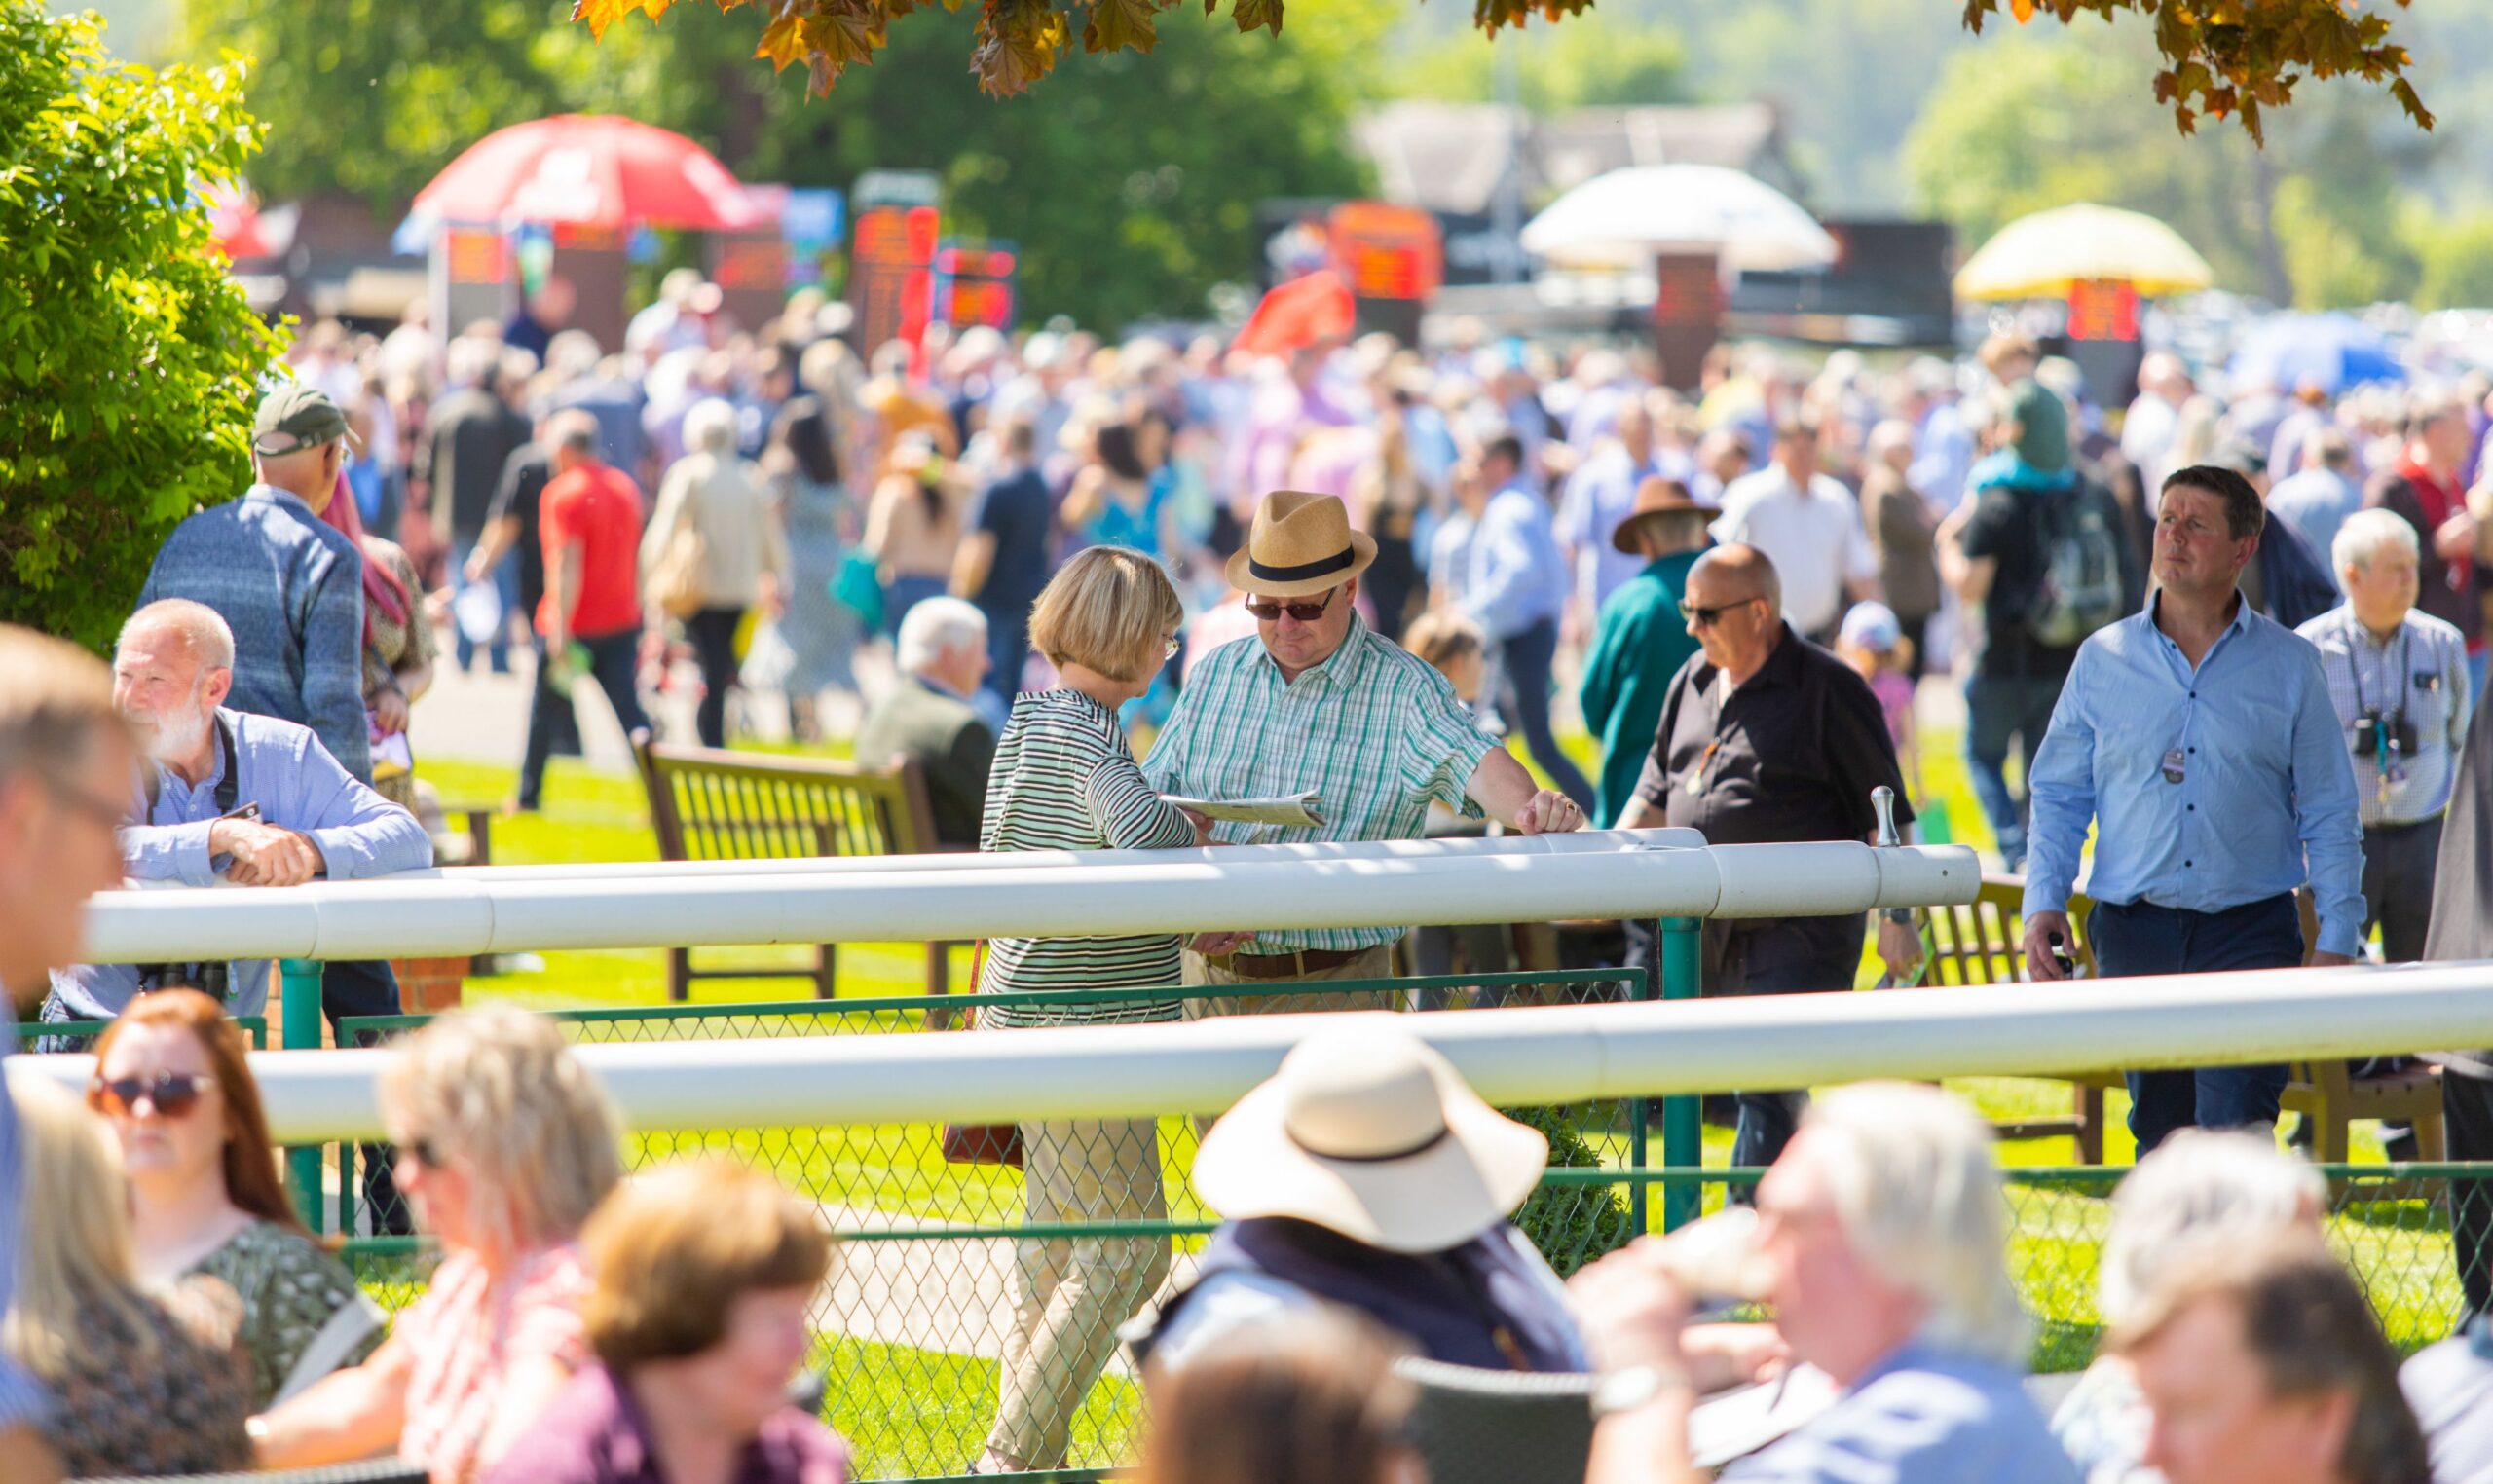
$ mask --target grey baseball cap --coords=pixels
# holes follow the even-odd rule
[[[317,388],[302,383],[287,383],[269,393],[260,403],[254,423],[252,444],[254,451],[262,456],[279,456],[315,448],[350,435],[346,416],[333,399]]]

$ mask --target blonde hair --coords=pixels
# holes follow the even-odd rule
[[[2326,1183],[2306,1161],[2278,1151],[2272,1139],[2245,1132],[2187,1129],[2177,1132],[2138,1164],[2112,1194],[2112,1220],[2099,1259],[2099,1309],[2110,1328],[2121,1329],[2144,1311],[2162,1274],[2204,1247],[2237,1251],[2318,1216],[2327,1202]]]
[[[724,1160],[707,1158],[673,1164],[628,1182],[601,1206],[584,1231],[583,1242],[596,1285],[582,1308],[589,1345],[603,1362],[621,1373],[646,1361],[693,1356],[720,1343],[733,1300],[749,1292],[817,1286],[831,1270],[833,1241],[808,1206],[795,1200],[770,1174]]]
[[[1839,1220],[1855,1251],[1889,1281],[1919,1296],[1930,1310],[1923,1331],[1938,1342],[2011,1362],[2023,1361],[2031,1326],[2006,1270],[2005,1199],[1991,1128],[1955,1097],[1931,1087],[1874,1081],[1831,1091],[1813,1104],[1803,1126],[1844,1145],[1821,1163]]]
[[[477,1210],[495,1240],[520,1251],[571,1240],[621,1177],[619,1121],[610,1100],[550,1020],[500,1006],[446,1014],[408,1038],[381,1074],[382,1107],[400,1142],[428,1139],[471,1167],[478,1189]]]
[[[91,1342],[90,1330],[102,1320],[131,1337],[143,1364],[156,1358],[157,1329],[147,1315],[148,1299],[138,1284],[127,1185],[118,1150],[105,1124],[86,1107],[78,1095],[19,1058],[0,1064],[21,1133],[21,1218],[13,1299],[0,1325],[0,1345],[40,1379],[56,1380],[66,1374],[72,1355]]]
[[[1161,564],[1146,554],[1127,547],[1101,545],[1082,550],[1057,574],[1033,605],[1030,622],[1030,642],[1054,666],[1080,665],[1116,681],[1136,683],[1161,667],[1166,639],[1183,623],[1184,612],[1176,593]]]
[[[1457,614],[1433,610],[1420,615],[1409,624],[1403,635],[1404,648],[1443,674],[1466,656],[1485,653],[1485,637],[1478,625]]]

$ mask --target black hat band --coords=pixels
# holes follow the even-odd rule
[[[1333,556],[1312,562],[1284,567],[1267,566],[1249,555],[1247,570],[1250,575],[1268,582],[1296,582],[1323,576],[1346,570],[1355,564],[1357,558],[1355,549],[1346,549]]]

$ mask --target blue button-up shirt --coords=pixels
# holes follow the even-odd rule
[[[1565,558],[1557,543],[1550,505],[1537,493],[1520,485],[1511,485],[1493,496],[1482,510],[1467,550],[1468,574],[1460,596],[1463,609],[1493,642],[1512,638],[1544,620],[1555,620],[1564,609],[1572,584]]]
[[[2317,653],[2311,644],[2237,600],[2235,616],[2194,673],[2178,646],[2155,625],[2160,595],[2142,612],[2100,630],[2082,646],[2060,697],[2033,770],[2025,912],[2065,909],[2075,881],[2088,824],[2099,826],[2089,894],[2097,900],[2214,912],[2290,892],[2308,880],[2316,891],[2320,951],[2353,954],[2363,923],[2361,835],[2354,771]]]
[[[1618,552],[1611,544],[1613,534],[1632,509],[1638,488],[1646,478],[1659,476],[1692,482],[1696,471],[1691,459],[1675,450],[1655,449],[1645,461],[1634,460],[1623,444],[1614,444],[1593,455],[1568,480],[1557,517],[1559,539],[1576,550],[1575,592],[1588,612],[1597,612],[1617,589],[1643,572],[1645,557]]]
[[[219,612],[233,631],[237,649],[231,704],[237,709],[311,726],[334,758],[358,779],[370,777],[369,733],[362,694],[363,616],[361,555],[353,542],[290,492],[254,484],[241,499],[195,513],[178,525],[160,550],[139,599],[141,605],[167,598],[191,598]]]
[[[9,1309],[17,1267],[21,1194],[17,1122],[5,1076],[0,1076],[0,1314]],[[49,1397],[41,1383],[0,1351],[0,1429],[36,1425],[49,1413]],[[6,986],[0,986],[0,1069],[17,1043],[14,1003]]]
[[[271,718],[220,709],[218,716],[232,729],[238,761],[236,804],[258,803],[261,822],[307,835],[319,849],[327,878],[341,881],[430,866],[430,841],[413,815],[348,774],[308,728]],[[208,852],[209,833],[219,814],[215,796],[230,765],[219,742],[215,766],[195,786],[167,770],[156,768],[157,796],[151,808],[142,792],[121,835],[125,874],[131,879],[211,886],[229,862]],[[140,973],[135,965],[82,965],[55,978],[55,993],[73,1018],[107,1018],[117,1014],[137,992]],[[259,1015],[266,1007],[268,959],[231,963],[226,1009],[234,1016]]]
[[[2009,1366],[1914,1339],[1879,1359],[1825,1412],[1760,1453],[1732,1462],[1718,1476],[1726,1484],[2077,1484],[2078,1474],[2026,1391],[2020,1372]]]

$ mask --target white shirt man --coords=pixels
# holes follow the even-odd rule
[[[1879,596],[1879,564],[1862,522],[1858,501],[1841,482],[1816,470],[1816,427],[1797,419],[1778,427],[1772,461],[1765,468],[1731,482],[1724,492],[1723,513],[1710,528],[1718,543],[1747,543],[1767,553],[1781,580],[1784,615],[1797,633],[1820,640],[1830,637],[1842,618],[1847,595],[1857,600]]]

